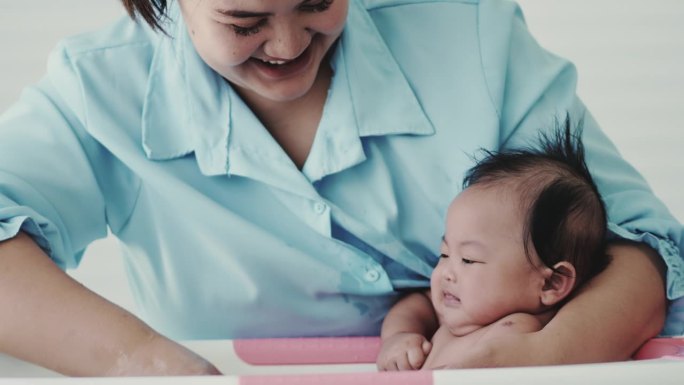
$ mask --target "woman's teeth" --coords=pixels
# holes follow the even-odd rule
[[[281,65],[287,63],[287,61],[283,60],[274,60],[276,61],[260,59],[263,62],[272,65]]]

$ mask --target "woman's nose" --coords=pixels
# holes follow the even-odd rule
[[[291,22],[284,21],[274,26],[274,32],[271,37],[264,45],[264,53],[269,56],[275,59],[286,60],[290,60],[298,57],[309,46],[311,39],[311,33],[305,28]]]

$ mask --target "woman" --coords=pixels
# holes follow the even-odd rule
[[[535,136],[560,111],[585,116],[584,108],[575,95],[573,66],[541,50],[526,30],[515,5],[498,1],[427,1],[265,0],[257,3],[232,0],[180,0],[176,2],[124,1],[129,10],[150,24],[124,20],[102,31],[64,41],[51,57],[47,76],[0,119],[0,240],[0,299],[11,312],[2,312],[2,351],[72,375],[177,374],[217,373],[210,364],[168,339],[377,334],[384,315],[401,291],[425,287],[436,260],[444,214],[475,149],[514,146]],[[538,333],[501,339],[480,347],[459,366],[546,364],[623,359],[662,327],[665,305],[660,253],[668,264],[667,293],[672,299],[684,295],[681,255],[682,229],[652,195],[643,180],[622,160],[587,113],[584,138],[592,170],[609,208],[610,230],[621,239],[644,241],[639,244],[613,243],[613,263]],[[82,288],[57,268],[76,265],[84,248],[108,229],[121,240],[131,282],[143,322]]]

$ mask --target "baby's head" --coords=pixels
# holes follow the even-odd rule
[[[553,137],[541,136],[539,149],[530,149],[490,152],[469,171],[464,181],[464,191],[455,198],[448,210],[444,240],[441,247],[441,257],[431,279],[432,299],[441,322],[457,335],[465,334],[515,312],[539,313],[562,303],[575,289],[600,272],[610,262],[605,248],[606,218],[605,208],[585,163],[580,126],[574,136],[568,120],[563,127],[558,127]]]

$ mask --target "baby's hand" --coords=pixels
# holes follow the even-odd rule
[[[423,335],[416,333],[398,333],[383,340],[380,352],[376,362],[378,370],[385,371],[408,370],[416,370],[421,368],[425,360],[431,349],[432,345]]]

